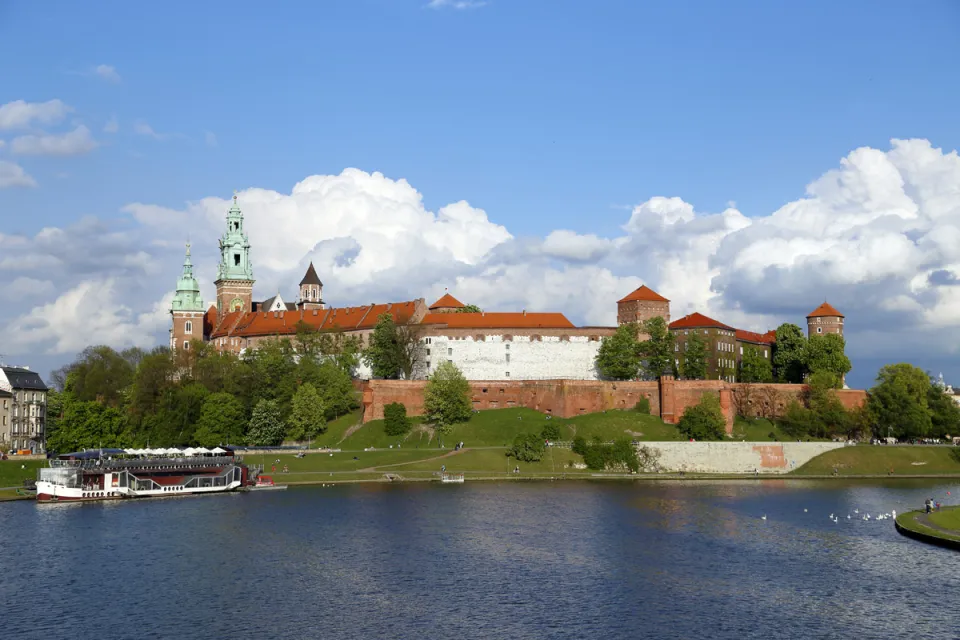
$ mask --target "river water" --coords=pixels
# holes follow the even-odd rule
[[[896,534],[892,520],[860,520],[863,515],[918,507],[927,496],[950,504],[960,485],[922,481],[849,482],[763,480],[641,483],[593,482],[360,485],[293,488],[288,491],[79,505],[0,504],[0,602],[4,603],[3,638],[127,639],[132,638],[738,638],[956,638],[960,633],[960,553],[921,544]]]

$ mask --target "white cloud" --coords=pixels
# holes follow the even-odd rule
[[[67,156],[80,155],[90,152],[99,145],[85,125],[79,125],[72,131],[62,134],[25,135],[14,138],[11,144],[11,150],[14,154],[23,155]]]
[[[141,120],[134,123],[133,129],[136,134],[152,138],[156,140],[164,140],[168,138],[170,134],[162,134],[157,132],[147,123]]]
[[[73,111],[72,107],[68,106],[58,99],[40,103],[29,103],[23,100],[18,100],[0,105],[0,130],[5,130],[26,128],[36,124],[52,124],[62,121],[67,114]]]
[[[474,9],[482,7],[489,3],[484,0],[430,0],[426,6],[427,8],[436,9],[450,8],[458,10]]]
[[[106,122],[103,128],[103,132],[111,134],[117,133],[119,130],[119,122],[116,116],[114,115]]]
[[[38,183],[19,165],[11,161],[0,160],[0,189],[14,187],[35,187]]]
[[[104,64],[101,64],[94,68],[94,73],[100,78],[113,83],[121,83],[121,77],[113,66]]]
[[[550,233],[543,242],[543,253],[552,257],[573,261],[594,262],[607,255],[614,245],[612,241],[606,238],[601,238],[593,234],[583,235],[567,230],[558,230]]]
[[[20,302],[48,296],[53,294],[55,290],[54,284],[49,280],[41,280],[28,277],[22,276],[5,283],[0,283],[0,290],[4,296],[11,300],[16,300]]]

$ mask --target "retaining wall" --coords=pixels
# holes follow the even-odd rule
[[[846,446],[842,443],[813,442],[793,443],[719,442],[645,442],[636,446],[654,449],[660,453],[658,462],[662,471],[700,473],[734,473],[738,474],[759,472],[765,474],[781,474],[794,470],[820,454]]]

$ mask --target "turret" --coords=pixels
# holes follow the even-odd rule
[[[220,237],[219,245],[221,256],[216,283],[217,291],[217,308],[220,315],[236,311],[252,311],[252,291],[254,282],[252,262],[250,258],[250,243],[243,229],[243,215],[237,203],[237,196],[233,195],[233,204],[227,215],[227,231]]]
[[[843,336],[843,331],[844,315],[837,310],[825,301],[807,316],[808,333],[808,337],[815,335],[822,335],[833,333]]]
[[[305,275],[300,283],[300,291],[298,305],[299,308],[307,310],[312,309],[325,309],[325,304],[322,298],[322,293],[323,285],[311,260]]]
[[[190,244],[187,243],[182,273],[177,283],[177,288],[171,304],[172,325],[170,331],[170,347],[172,351],[189,349],[190,340],[203,340],[204,324],[203,319],[205,310],[198,283],[193,273],[193,267],[191,257]]]

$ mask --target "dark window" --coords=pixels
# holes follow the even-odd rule
[[[235,266],[239,266],[240,264],[240,254],[238,253],[236,254],[234,254],[234,262]]]

